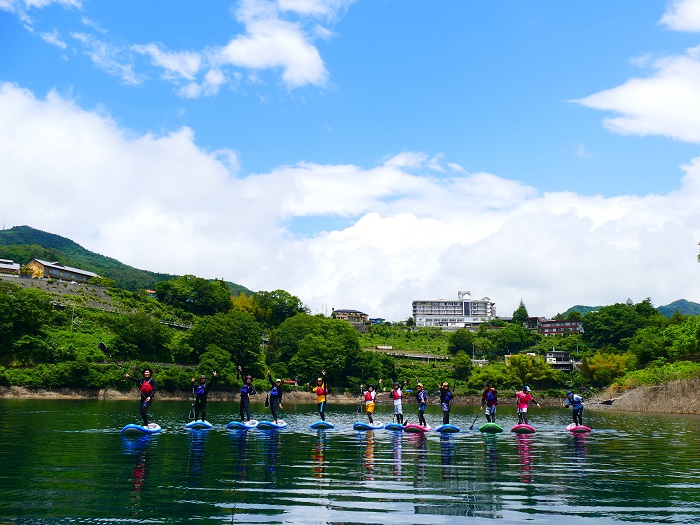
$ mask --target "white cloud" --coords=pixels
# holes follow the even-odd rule
[[[596,305],[650,296],[659,305],[682,297],[700,302],[696,257],[700,228],[700,159],[688,163],[680,190],[657,196],[588,197],[566,192],[543,193],[532,187],[487,173],[468,173],[460,166],[447,164],[438,179],[428,165],[433,158],[422,153],[404,152],[415,161],[364,169],[354,165],[321,165],[302,163],[255,175],[240,175],[237,152],[230,150],[207,152],[197,145],[193,132],[186,127],[162,136],[133,134],[105,116],[89,112],[54,92],[42,100],[13,84],[0,85],[0,207],[3,222],[8,226],[25,224],[69,237],[89,249],[137,267],[155,271],[225,278],[255,290],[283,288],[300,296],[314,311],[326,307],[355,308],[396,321],[408,317],[413,298],[453,297],[459,289],[470,289],[474,296],[488,296],[495,300],[501,315],[510,315],[522,297],[532,315],[552,315],[577,303]],[[307,236],[294,235],[289,226],[296,217],[352,217],[352,225]]]
[[[322,16],[329,17],[335,17],[339,12],[348,8],[356,0],[277,0],[277,5],[281,11],[289,11],[304,15]]]
[[[700,1],[696,0],[673,0],[669,6],[666,12],[663,16],[660,22],[665,25],[674,30],[680,31],[695,32],[700,31]]]
[[[43,40],[50,44],[63,49],[67,49],[67,45],[65,41],[61,38],[57,30],[55,30],[49,33],[41,33],[40,36]]]
[[[96,38],[94,36],[79,32],[75,32],[70,35],[83,44],[86,53],[97,67],[116,77],[120,78],[125,84],[133,85],[137,85],[142,83],[144,79],[143,75],[137,74],[134,69],[133,65],[120,58],[123,50]]]
[[[159,45],[155,44],[149,44],[145,45],[133,45],[131,49],[138,53],[145,55],[150,56],[154,64],[163,68],[166,72],[166,76],[175,75],[192,81],[198,72],[202,63],[202,58],[199,53],[191,52],[182,52],[176,53],[163,51]]]
[[[33,9],[42,9],[53,4],[57,4],[66,8],[81,8],[83,3],[79,0],[0,0],[0,11],[7,11],[18,17],[22,22],[31,26],[33,21],[28,12]]]
[[[615,133],[634,135],[660,135],[683,141],[696,143],[700,143],[700,46],[690,49],[683,55],[664,57],[649,61],[654,72],[652,76],[645,78],[632,78],[620,86],[591,95],[577,101],[587,107],[616,112],[619,116],[604,119],[605,126]]]

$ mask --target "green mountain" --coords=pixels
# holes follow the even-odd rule
[[[108,257],[89,251],[71,240],[64,237],[32,228],[28,226],[17,226],[12,228],[0,231],[0,258],[9,259],[24,265],[35,259],[60,262],[65,265],[90,271],[115,280],[118,287],[132,291],[155,288],[156,283],[178,277],[173,275],[142,270],[124,264],[113,258]],[[241,293],[250,294],[253,293],[243,286],[234,283],[226,282],[234,296]]]
[[[592,306],[576,305],[566,310],[562,315],[565,319],[570,312],[577,311],[583,316],[592,311],[597,311],[604,306]]]
[[[667,305],[658,307],[657,310],[666,317],[671,317],[677,310],[680,314],[687,315],[700,315],[700,304],[683,299],[679,299]]]

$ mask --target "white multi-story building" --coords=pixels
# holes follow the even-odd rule
[[[416,326],[477,329],[480,324],[490,321],[496,317],[496,304],[487,297],[480,299],[472,299],[469,291],[459,291],[457,300],[416,300],[412,302],[413,318]]]

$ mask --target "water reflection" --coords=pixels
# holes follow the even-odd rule
[[[137,516],[140,512],[142,491],[145,485],[147,473],[147,448],[153,437],[149,435],[144,435],[135,439],[122,436],[122,447],[126,454],[132,456],[134,461],[133,474],[131,488],[131,507],[132,515]]]
[[[487,473],[486,478],[489,481],[498,481],[499,475],[498,441],[496,434],[485,434],[485,446],[486,468]]]
[[[443,481],[449,481],[452,476],[452,464],[455,453],[454,440],[452,434],[442,434],[440,438],[440,444],[441,450],[440,454],[441,464],[441,477]]]
[[[415,450],[415,465],[416,469],[415,482],[415,486],[420,487],[425,486],[427,478],[428,454],[427,439],[424,433],[408,434],[408,442],[410,447]]]
[[[516,436],[520,465],[520,480],[524,483],[532,483],[532,456],[531,445],[533,439],[531,435],[525,434],[519,434]]]
[[[393,465],[393,470],[394,478],[398,481],[402,481],[403,463],[403,432],[393,432],[391,446]]]
[[[314,463],[313,474],[315,478],[323,479],[325,475],[326,451],[326,435],[325,431],[319,430],[317,433],[313,451],[313,457]]]
[[[374,431],[368,431],[364,432],[355,432],[360,442],[359,451],[360,449],[362,457],[361,462],[361,478],[366,481],[374,479],[375,461],[374,453],[375,445],[375,436]]]
[[[199,487],[199,477],[201,473],[204,455],[205,444],[209,431],[200,429],[189,429],[188,434],[187,469],[186,467],[188,487]]]
[[[264,453],[266,458],[265,465],[265,471],[264,480],[269,483],[274,487],[277,483],[280,458],[279,446],[281,437],[279,431],[264,431],[265,438],[264,443]]]

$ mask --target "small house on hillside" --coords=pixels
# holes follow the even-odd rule
[[[0,274],[13,275],[20,275],[20,266],[18,263],[14,263],[12,260],[4,259],[0,259]]]
[[[92,277],[100,277],[95,273],[80,269],[66,266],[58,262],[51,262],[35,259],[29,263],[24,267],[30,269],[34,278],[49,278],[80,282],[88,282]]]
[[[368,314],[359,311],[346,309],[342,309],[336,310],[334,308],[333,312],[336,319],[344,320],[346,321],[358,323],[368,323],[369,319]]]

